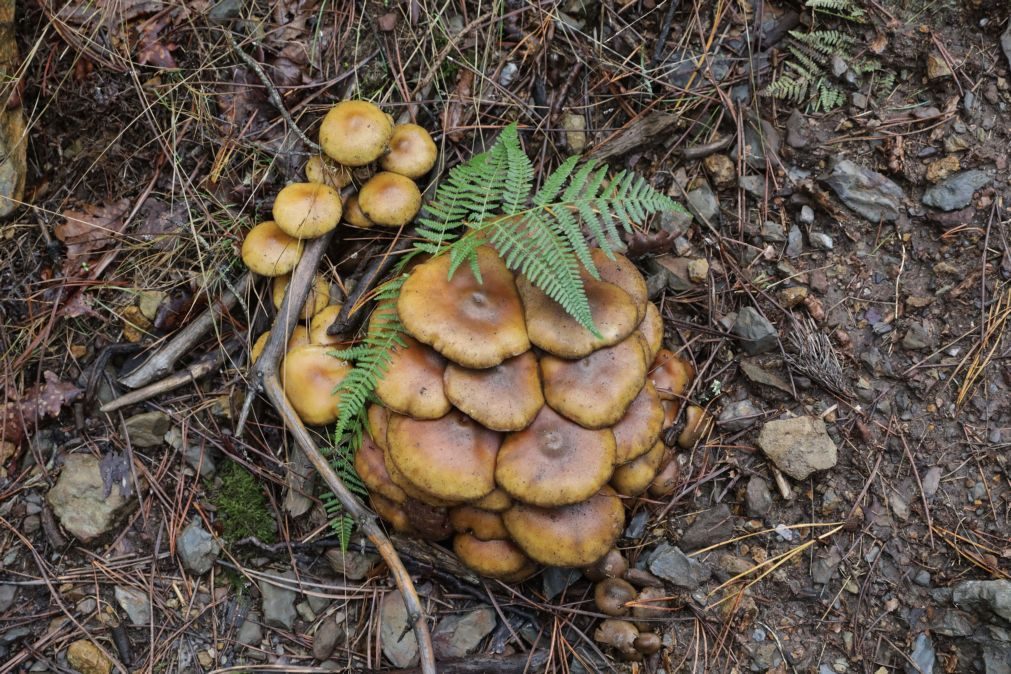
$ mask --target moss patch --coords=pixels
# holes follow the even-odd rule
[[[211,499],[217,509],[223,537],[230,542],[253,536],[266,543],[275,542],[277,528],[261,486],[252,475],[236,462],[229,462],[219,473],[221,484],[220,491]]]

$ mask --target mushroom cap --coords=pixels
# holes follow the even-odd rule
[[[601,428],[614,425],[621,419],[644,386],[646,373],[645,352],[641,336],[634,332],[630,337],[612,346],[601,348],[578,360],[565,360],[549,355],[543,356],[540,362],[545,398],[549,406],[570,419],[587,428]]]
[[[681,400],[690,386],[695,376],[695,370],[691,363],[681,358],[670,350],[661,349],[657,354],[649,370],[649,376],[662,400]]]
[[[391,460],[397,469],[426,492],[438,498],[450,501],[476,500],[490,493],[495,487],[494,477],[496,457],[501,441],[499,434],[484,428],[460,412],[454,410],[437,420],[416,420],[406,416],[391,414],[388,426],[387,441]]]
[[[637,636],[633,642],[634,648],[642,654],[648,656],[656,653],[662,648],[662,640],[658,635],[653,632],[642,632]]]
[[[393,483],[387,470],[383,451],[373,440],[368,433],[362,435],[361,445],[355,454],[354,462],[355,470],[371,493],[379,495],[399,505],[405,502],[408,495],[400,487]]]
[[[593,321],[601,336],[597,337],[579,323],[556,302],[522,276],[517,278],[516,286],[522,299],[530,342],[543,350],[561,358],[581,358],[602,347],[616,344],[629,336],[638,325],[636,304],[628,294],[616,285],[584,275],[583,282],[590,307]]]
[[[482,541],[468,533],[460,533],[453,538],[453,550],[464,564],[476,572],[484,576],[509,580],[531,567],[531,560],[513,542],[506,540],[496,540]]]
[[[641,655],[633,646],[635,640],[639,635],[639,631],[632,623],[625,620],[613,619],[608,619],[601,622],[597,627],[594,633],[594,640],[600,643],[615,649],[627,660],[641,659]]]
[[[407,123],[395,126],[389,143],[390,151],[382,158],[381,163],[383,170],[393,172],[414,179],[420,178],[429,172],[435,164],[438,154],[437,147],[428,131],[419,125]]]
[[[393,125],[388,116],[374,104],[359,100],[346,100],[338,103],[329,110],[321,123],[319,131],[319,141],[325,153],[338,163],[353,167],[365,165],[378,159],[387,149],[393,130]]]
[[[631,461],[616,468],[610,482],[611,486],[619,493],[626,496],[636,496],[646,491],[650,486],[657,474],[665,455],[666,447],[662,441],[657,441],[653,447],[645,454]]]
[[[595,582],[598,582],[606,578],[621,578],[628,569],[628,562],[618,549],[612,548],[602,557],[584,570],[584,574],[589,579]]]
[[[358,194],[358,206],[369,221],[377,225],[392,227],[400,227],[410,222],[421,208],[421,194],[417,185],[409,178],[392,172],[382,171],[371,177],[361,188]]]
[[[272,219],[255,225],[247,234],[241,247],[241,256],[245,265],[253,272],[264,276],[273,277],[289,274],[300,260],[303,250],[303,245],[301,241],[288,235]]]
[[[594,248],[590,253],[601,280],[614,284],[629,294],[636,306],[636,322],[640,323],[644,318],[649,302],[647,285],[645,279],[632,261],[619,253],[613,253],[613,258],[608,257],[606,253],[600,248]]]
[[[406,335],[401,335],[404,345],[391,348],[386,373],[376,383],[374,393],[385,406],[392,411],[419,419],[437,419],[450,411],[451,405],[445,394],[443,379],[446,367],[446,360],[431,348]]]
[[[689,405],[686,410],[685,419],[685,425],[677,439],[678,446],[684,449],[691,449],[703,438],[709,433],[712,428],[714,423],[714,419],[707,411],[700,407],[695,405]]]
[[[308,320],[328,306],[330,299],[330,282],[322,275],[317,273],[307,296],[305,303],[301,308],[299,315],[299,320]],[[283,301],[285,293],[290,282],[290,275],[275,277],[272,282],[272,299],[275,309],[279,310]]]
[[[652,383],[647,381],[627,410],[625,414],[612,428],[616,442],[616,464],[624,464],[648,452],[658,439],[663,427],[664,419],[664,410],[659,397]]]
[[[385,452],[389,449],[386,441],[387,435],[387,429],[390,411],[378,404],[373,403],[368,407],[367,414],[367,429],[369,434],[377,446]]]
[[[499,513],[484,510],[468,505],[454,507],[449,513],[450,522],[457,533],[468,533],[483,541],[498,539],[508,539],[509,535]]]
[[[386,468],[392,482],[403,490],[409,498],[437,507],[452,507],[462,502],[458,500],[449,500],[440,498],[426,491],[411,481],[408,477],[403,474],[391,459],[389,449],[384,452]]]
[[[632,613],[638,627],[643,630],[649,629],[652,623],[670,617],[670,597],[662,587],[649,586],[642,589],[636,599],[636,604],[632,608]]]
[[[503,520],[512,537],[524,552],[534,560],[550,566],[581,567],[592,563],[601,557],[614,545],[624,526],[624,508],[617,494],[606,485],[596,494],[585,501],[555,508],[545,508],[533,505],[518,503],[503,513]]]
[[[545,405],[526,429],[507,435],[499,451],[495,474],[496,482],[515,499],[544,507],[553,507],[575,503],[591,497],[609,480],[613,471],[615,452],[614,436],[610,429],[589,430],[571,422]]]
[[[341,397],[334,391],[352,369],[349,364],[330,355],[331,348],[323,345],[306,345],[289,350],[282,363],[282,381],[285,392],[292,406],[303,422],[309,425],[325,425],[336,421],[340,413],[339,408]]]
[[[667,452],[661,464],[661,468],[648,488],[650,495],[654,497],[659,498],[673,494],[680,482],[681,471],[679,462],[675,456]]]
[[[622,578],[604,578],[594,586],[594,599],[596,607],[602,612],[608,615],[617,617],[627,615],[631,609],[627,604],[635,599],[638,593],[632,585]]]
[[[396,503],[376,493],[370,493],[370,498],[373,508],[378,516],[391,525],[395,531],[406,535],[410,535],[416,533],[405,511]]]
[[[544,403],[537,360],[531,350],[520,355],[510,358],[495,366],[483,369],[468,369],[450,362],[445,368],[445,394],[453,405],[486,427],[498,431],[517,431],[527,427],[533,420]]]
[[[345,166],[337,164],[321,155],[313,155],[307,160],[304,171],[308,182],[324,184],[339,191],[352,182],[352,175],[350,170]]]
[[[340,221],[343,209],[340,194],[330,186],[320,183],[292,183],[283,188],[275,199],[272,211],[274,220],[279,228],[290,236],[299,239],[313,238],[318,237],[334,229]]]
[[[509,494],[497,486],[492,492],[478,500],[471,502],[470,505],[480,509],[498,513],[505,511],[512,506],[513,501]]]
[[[516,292],[512,274],[493,249],[483,246],[477,249],[477,262],[483,283],[476,279],[469,264],[463,264],[455,272],[452,278],[448,277],[451,261],[449,255],[438,256],[415,267],[402,287],[397,303],[398,314],[407,332],[420,341],[429,345],[453,362],[468,368],[485,368],[497,365],[507,358],[521,354],[530,348],[519,297]]]
[[[313,343],[308,329],[303,325],[299,324],[294,326],[285,350],[289,351],[300,346],[304,346]]]
[[[270,331],[268,330],[259,335],[251,347],[249,352],[251,365],[255,363],[261,355],[263,350],[270,335]]]
[[[662,317],[656,305],[650,302],[647,305],[645,316],[638,327],[639,332],[643,335],[648,347],[648,361],[652,363],[661,349],[664,335],[664,326]]]
[[[338,316],[342,308],[340,303],[328,305],[314,314],[311,318],[309,329],[309,336],[310,342],[314,344],[333,345],[339,344],[341,341],[338,337],[329,335],[327,331],[330,326]]]
[[[362,211],[359,204],[358,193],[348,195],[344,202],[343,221],[349,225],[357,228],[366,229],[373,227],[374,225]]]

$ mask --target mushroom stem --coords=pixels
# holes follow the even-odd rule
[[[298,318],[298,313],[290,308],[302,306],[306,299],[318,266],[333,234],[332,231],[307,243],[302,258],[295,269],[263,350],[250,372],[250,387],[235,433],[241,434],[253,399],[258,392],[264,393],[276,410],[299,448],[375,548],[388,567],[404,599],[418,644],[423,674],[435,674],[436,670],[431,637],[418,596],[410,576],[389,539],[378,525],[375,515],[366,509],[346,486],[317,447],[308,431],[292,407],[285,394],[278,375],[279,361]]]

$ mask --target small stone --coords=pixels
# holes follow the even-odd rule
[[[750,115],[746,118],[744,126],[744,159],[746,164],[754,170],[764,170],[768,162],[775,166],[779,161],[778,153],[781,143],[781,138],[778,131],[773,124],[754,115]],[[730,158],[736,162],[738,153],[735,145]]]
[[[950,77],[952,73],[947,64],[939,54],[932,53],[928,55],[926,67],[928,80],[933,80]]]
[[[809,292],[807,287],[802,286],[795,286],[782,290],[779,294],[780,301],[785,308],[793,308],[804,302],[808,297]]]
[[[166,433],[170,430],[171,421],[167,414],[159,410],[130,416],[125,422],[126,430],[129,440],[134,447],[141,448],[157,447],[164,443]]]
[[[832,237],[825,233],[811,231],[808,237],[811,245],[814,249],[829,251],[833,249],[834,243]]]
[[[693,590],[697,588],[711,576],[711,571],[707,566],[696,560],[687,556],[678,548],[663,541],[648,555],[647,560],[650,571],[659,577],[677,586]]]
[[[931,637],[926,633],[920,633],[914,641],[913,649],[909,657],[911,661],[906,663],[904,667],[906,674],[933,674],[936,660],[936,656]]]
[[[764,175],[749,175],[747,176],[741,176],[738,181],[738,184],[745,192],[759,200],[765,198],[766,188],[766,180]]]
[[[927,180],[932,183],[936,183],[946,178],[953,173],[959,171],[961,167],[959,158],[955,155],[949,155],[932,162],[927,166],[926,175]]]
[[[696,259],[689,262],[687,270],[688,272],[689,280],[695,283],[700,283],[704,282],[708,279],[709,269],[709,262],[705,259]]]
[[[314,634],[312,646],[313,657],[320,661],[325,660],[330,657],[336,647],[339,639],[346,634],[346,630],[343,625],[345,614],[339,613],[334,616],[329,617],[324,620]],[[339,622],[337,618],[341,619]]]
[[[931,624],[931,630],[936,634],[951,637],[961,637],[970,636],[974,630],[973,622],[970,620],[969,615],[961,611],[953,610],[945,610],[935,617]]]
[[[493,631],[497,623],[495,611],[487,607],[483,607],[462,615],[452,615],[442,619],[432,634],[432,638],[436,657],[442,659],[457,659],[462,658],[475,652],[484,638]]]
[[[788,258],[797,258],[803,251],[803,234],[801,229],[796,225],[791,225],[787,237],[787,245],[785,253]]]
[[[84,638],[70,644],[67,651],[67,660],[69,665],[81,674],[110,674],[112,670],[112,662],[92,643]]]
[[[849,67],[843,58],[838,54],[833,54],[830,63],[833,75],[838,78],[840,78],[845,74]]]
[[[815,215],[814,211],[810,206],[805,204],[801,208],[799,215],[799,221],[804,224],[812,224],[815,219]]]
[[[378,556],[374,554],[357,552],[349,550],[345,552],[336,547],[326,551],[325,556],[332,570],[336,573],[352,581],[360,581],[365,578],[378,561]]]
[[[863,167],[847,159],[836,161],[831,173],[825,180],[843,203],[863,217],[873,223],[896,220],[900,214],[904,193],[898,185],[880,173]]]
[[[851,102],[854,107],[861,110],[866,109],[869,101],[867,96],[860,92],[853,92],[851,96]]]
[[[752,307],[744,307],[737,315],[732,330],[733,334],[738,337],[742,347],[749,355],[755,355],[769,351],[775,348],[778,342],[778,332],[769,320]]]
[[[718,200],[713,192],[705,183],[687,193],[686,198],[687,206],[690,212],[698,219],[702,222],[711,225],[717,225],[719,222],[719,213],[720,209]]]
[[[724,406],[718,418],[718,426],[732,432],[737,432],[745,430],[754,424],[757,418],[762,417],[762,412],[748,399],[732,402]]]
[[[81,541],[87,543],[109,531],[123,516],[137,505],[136,496],[127,497],[128,489],[121,480],[112,480],[111,488],[106,496],[100,459],[88,454],[73,454],[67,456],[56,484],[47,494],[48,501],[64,529]],[[145,486],[142,481],[141,488]]]
[[[982,170],[974,169],[954,174],[926,191],[922,198],[922,202],[927,206],[944,211],[953,211],[970,205],[974,192],[991,183],[991,178]]]
[[[1011,66],[1011,25],[1009,25],[1006,31],[1002,35],[1000,41],[1001,47],[1010,68]]]
[[[680,548],[689,551],[708,547],[713,544],[724,541],[733,537],[736,523],[736,519],[732,514],[727,504],[723,503],[707,510],[702,511],[684,533],[679,542]]]
[[[250,612],[239,629],[236,638],[239,643],[244,645],[253,646],[260,644],[263,638],[263,630],[260,623],[261,617],[259,613],[255,612]]]
[[[765,221],[761,228],[761,236],[766,242],[773,243],[780,243],[788,240],[781,224],[771,221]]]
[[[661,230],[676,236],[681,236],[686,232],[693,221],[693,217],[689,212],[678,209],[662,211],[659,218],[659,225]]]
[[[773,500],[770,488],[768,482],[764,479],[758,476],[752,476],[748,482],[746,490],[746,505],[749,516],[759,518],[766,516],[769,512],[773,504]]]
[[[558,596],[573,583],[578,581],[582,576],[581,570],[576,569],[556,567],[547,567],[542,574],[542,586],[544,595],[549,601]]]
[[[129,618],[132,625],[137,626],[145,626],[151,623],[152,617],[151,605],[147,594],[136,589],[119,586],[114,587],[114,594],[118,604],[126,613]]]
[[[300,617],[307,622],[312,622],[316,620],[316,614],[310,605],[307,601],[303,601],[296,604],[295,608],[298,615]]]
[[[960,134],[949,134],[945,136],[943,145],[945,152],[950,153],[962,152],[972,147],[972,140]]]
[[[220,552],[220,546],[213,536],[203,529],[200,518],[194,518],[190,523],[178,536],[176,540],[176,550],[185,568],[192,573],[199,575],[208,572],[212,567]]]
[[[758,445],[780,470],[796,480],[803,480],[816,471],[832,468],[837,463],[837,447],[827,433],[824,422],[820,418],[808,416],[795,417],[797,418],[770,421],[762,428],[758,440]]]
[[[929,588],[931,583],[931,574],[924,569],[920,569],[913,578],[913,582],[920,586]]]
[[[585,116],[573,113],[566,113],[562,118],[562,124],[570,151],[576,154],[582,153],[587,144],[586,123]]]
[[[386,594],[381,601],[381,620],[380,635],[382,652],[396,668],[406,668],[414,666],[418,660],[418,644],[413,631],[410,627],[411,621],[400,591],[396,590]]]
[[[798,149],[804,148],[810,143],[809,130],[809,124],[807,119],[798,109],[794,109],[789,116],[786,123],[786,143],[791,147]]]
[[[703,164],[707,172],[715,185],[717,189],[726,189],[734,185],[736,177],[736,168],[732,160],[726,154],[713,154],[704,158]]]
[[[41,527],[41,518],[37,515],[30,515],[25,517],[21,525],[22,532],[27,535],[31,535],[37,532]]]
[[[158,310],[166,295],[163,291],[144,291],[139,293],[138,298],[138,307],[144,317],[153,322],[156,318]]]
[[[0,585],[0,613],[7,611],[12,606],[17,593],[17,586],[10,584]]]
[[[995,615],[1006,621],[1011,622],[1011,580],[998,580],[976,581],[971,580],[958,583],[953,589],[952,598],[954,605],[960,608],[972,610],[983,619],[989,619],[990,615]]]
[[[911,350],[921,350],[933,348],[935,341],[928,326],[926,321],[922,322],[911,322],[902,342],[903,349]]]
[[[292,629],[297,614],[295,607],[297,592],[287,586],[283,587],[264,578],[259,582],[264,620],[267,625],[284,628],[288,630]],[[295,580],[295,573],[290,570],[280,574],[280,578]]]

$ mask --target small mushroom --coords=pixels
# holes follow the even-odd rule
[[[343,165],[354,167],[366,165],[376,160],[386,151],[393,132],[393,125],[388,116],[372,103],[359,100],[340,101],[328,112],[321,123],[319,133],[319,141],[324,151],[330,158]]]
[[[380,226],[400,227],[410,222],[421,208],[421,195],[417,185],[410,178],[384,170],[371,177],[361,188],[357,196],[358,207],[370,222]]]
[[[691,449],[710,432],[714,424],[714,419],[707,411],[700,407],[695,405],[690,405],[685,412],[685,425],[677,439],[678,446],[686,450]]]
[[[320,183],[292,183],[283,188],[276,197],[272,208],[273,218],[279,228],[290,236],[297,239],[306,239],[318,237],[334,229],[340,221],[343,209],[340,194],[331,187]]]
[[[594,588],[594,600],[598,609],[607,615],[619,617],[629,614],[630,608],[627,603],[633,601],[637,595],[636,589],[626,581],[620,578],[606,578],[596,584]]]
[[[623,290],[632,298],[636,308],[636,322],[641,323],[644,318],[649,304],[648,291],[645,279],[632,261],[619,253],[615,253],[610,258],[601,248],[596,248],[591,251],[591,256],[601,279],[617,286]]]
[[[299,320],[308,320],[328,306],[330,299],[330,283],[323,275],[317,274],[310,289],[305,303],[301,308],[299,314]],[[280,309],[288,285],[290,281],[290,275],[274,277],[271,287],[272,299],[275,309]]]
[[[331,345],[336,345],[340,343],[340,339],[336,336],[332,336],[328,334],[328,330],[341,311],[343,305],[339,304],[329,304],[312,316],[309,328],[309,336],[310,342],[314,344]]]
[[[303,252],[303,245],[301,241],[290,236],[279,228],[274,221],[270,220],[257,224],[247,234],[241,247],[241,256],[245,265],[254,273],[270,277],[275,277],[289,274],[298,262]]]
[[[646,341],[648,352],[648,361],[652,363],[661,349],[664,335],[664,327],[663,320],[656,305],[652,303],[648,303],[646,309],[645,316],[639,325],[638,330],[643,336]]]
[[[654,385],[662,400],[679,401],[685,395],[695,376],[695,370],[692,364],[666,349],[661,349],[656,356],[649,370],[648,376]]]
[[[649,452],[659,438],[664,422],[664,411],[659,397],[651,382],[647,381],[627,410],[625,414],[612,428],[616,442],[616,464],[623,464],[633,460]]]
[[[670,597],[662,587],[650,586],[642,589],[636,598],[632,609],[632,613],[637,626],[640,630],[648,630],[659,621],[670,617]]]
[[[355,454],[354,462],[355,470],[371,493],[380,495],[398,505],[402,504],[406,501],[407,495],[402,488],[393,483],[387,470],[383,451],[368,434],[364,434],[359,448]]]
[[[653,655],[661,649],[662,645],[662,641],[660,637],[653,632],[641,632],[637,638],[632,642],[635,649],[645,656]]]
[[[320,345],[307,345],[290,350],[283,359],[282,368],[282,383],[289,401],[303,422],[309,425],[324,425],[332,423],[339,417],[341,397],[334,392],[351,369],[349,364],[330,355],[331,347]]]
[[[670,456],[665,459],[666,463],[662,464],[660,469],[648,488],[649,494],[656,498],[668,496],[674,493],[680,483],[681,472],[679,463],[676,456]]]
[[[509,539],[509,534],[505,527],[500,514],[484,510],[468,505],[454,507],[449,513],[449,518],[454,530],[458,533],[468,533],[483,541],[498,539]]]
[[[530,575],[535,568],[530,559],[511,541],[501,539],[482,541],[468,533],[456,534],[453,540],[453,548],[458,557],[471,569],[484,576],[515,582],[525,574]]]
[[[431,170],[435,163],[438,155],[438,149],[427,130],[417,124],[401,124],[395,126],[389,143],[390,151],[382,158],[381,163],[383,170],[393,172],[414,179],[421,178]]]
[[[373,227],[374,223],[368,218],[360,208],[358,194],[356,193],[348,196],[344,202],[343,219],[345,223],[356,228],[367,229]]]
[[[639,635],[639,631],[631,622],[615,619],[606,619],[599,624],[594,633],[594,639],[599,643],[613,648],[618,651],[625,660],[637,661],[642,659],[642,655],[634,647],[634,641]]]
[[[446,364],[445,359],[431,348],[406,335],[401,335],[404,345],[391,348],[386,373],[376,382],[374,394],[391,411],[418,419],[438,419],[450,411],[451,405],[445,394],[443,380]]]
[[[392,526],[395,531],[407,535],[411,535],[416,533],[405,511],[396,503],[376,493],[370,493],[370,500],[377,515]]]
[[[385,452],[389,449],[386,441],[389,416],[389,410],[378,404],[373,404],[368,407],[367,414],[367,430],[377,446]]]
[[[590,581],[598,582],[606,578],[621,578],[628,569],[628,564],[626,560],[619,550],[612,548],[602,557],[594,563],[585,569],[584,574]]]
[[[627,496],[636,496],[646,491],[653,481],[657,474],[667,448],[662,441],[657,441],[650,451],[634,460],[616,468],[610,482],[611,486],[620,494]]]
[[[313,155],[307,161],[305,167],[305,173],[308,182],[322,183],[338,191],[349,185],[352,181],[351,171],[346,167],[335,163],[320,155]]]
[[[512,506],[513,502],[512,498],[505,491],[497,486],[492,492],[478,500],[471,502],[474,507],[493,512],[500,513],[508,509]]]

